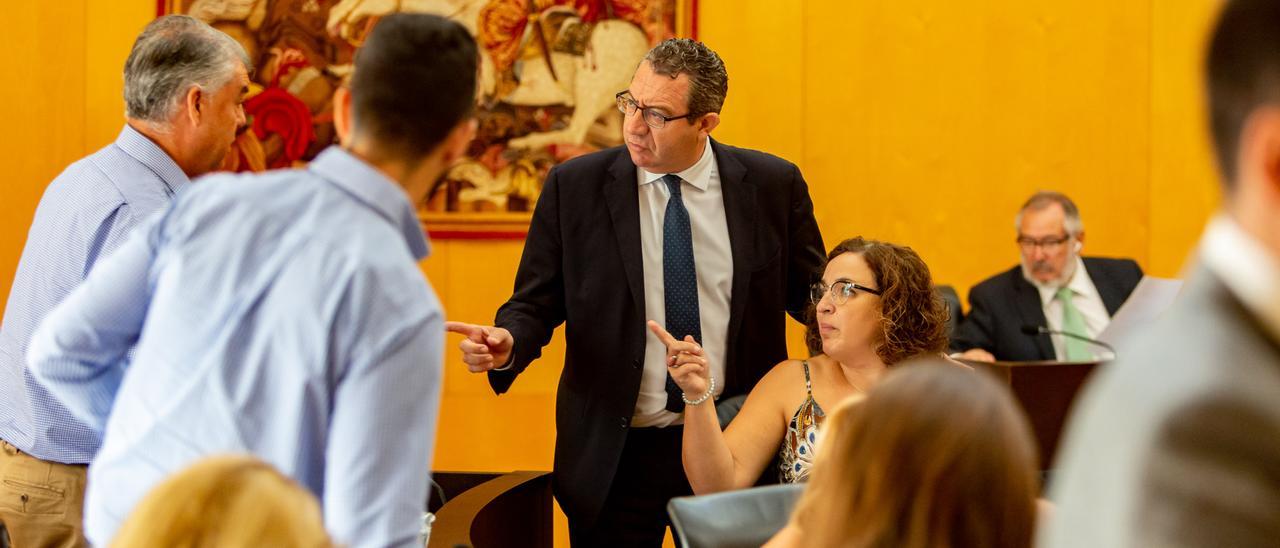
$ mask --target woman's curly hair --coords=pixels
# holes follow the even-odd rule
[[[861,255],[875,277],[875,283],[882,293],[880,301],[882,344],[875,350],[887,366],[921,354],[943,352],[947,345],[947,325],[950,312],[941,297],[934,289],[929,268],[915,251],[908,247],[880,241],[865,239],[860,236],[843,241],[832,249],[828,255],[828,261],[846,253],[856,253]],[[816,305],[810,305],[807,315],[806,343],[811,354],[822,354],[822,340],[816,328]]]

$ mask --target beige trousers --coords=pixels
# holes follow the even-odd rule
[[[13,548],[78,547],[87,546],[82,529],[82,514],[87,466],[43,461],[22,452],[12,445],[0,439],[0,521],[8,531]]]

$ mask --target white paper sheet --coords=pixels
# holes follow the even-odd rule
[[[1173,302],[1180,292],[1183,285],[1183,280],[1159,278],[1146,275],[1139,283],[1126,301],[1112,318],[1109,324],[1098,336],[1099,340],[1115,345],[1147,325],[1162,314]]]

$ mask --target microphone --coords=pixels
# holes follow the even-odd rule
[[[1030,336],[1047,335],[1059,335],[1083,341],[1090,344],[1100,347],[1111,353],[1111,357],[1106,359],[1112,360],[1116,359],[1117,354],[1113,346],[1103,341],[1060,330],[1053,330],[1041,325],[1032,325],[1028,324],[1021,326],[1021,332],[1026,335]]]

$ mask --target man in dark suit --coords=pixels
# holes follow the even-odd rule
[[[1280,539],[1280,358],[1280,169],[1280,3],[1273,0],[1230,0],[1224,4],[1208,48],[1205,76],[1214,146],[1224,188],[1221,212],[1206,226],[1183,289],[1175,303],[1141,332],[1123,342],[1117,362],[1097,372],[1074,409],[1049,498],[1059,505],[1052,518],[1043,522],[1037,545],[1045,548],[1216,547],[1274,547]]]
[[[660,546],[667,522],[665,506],[670,497],[691,494],[680,460],[682,406],[705,400],[704,394],[683,394],[667,374],[665,346],[646,332],[645,319],[655,320],[677,337],[692,336],[702,344],[716,382],[713,397],[746,394],[771,367],[786,358],[785,314],[802,319],[810,284],[820,278],[825,253],[806,184],[795,165],[767,154],[724,145],[710,139],[727,91],[727,75],[720,57],[701,43],[682,39],[663,42],[646,55],[628,89],[618,94],[618,107],[624,114],[625,145],[568,161],[550,172],[534,213],[511,299],[498,311],[493,327],[451,323],[449,329],[467,336],[459,345],[472,372],[487,371],[494,391],[502,394],[539,354],[557,326],[564,322],[567,351],[557,397],[554,490],[569,520],[571,541],[580,546]]]
[[[1021,208],[1016,221],[1022,260],[1020,265],[986,280],[974,287],[969,294],[971,310],[954,335],[951,346],[963,358],[981,361],[1067,360],[1081,361],[1094,359],[1089,343],[1078,339],[1057,335],[1026,333],[1024,329],[1044,328],[1064,331],[1095,339],[1144,276],[1141,268],[1130,259],[1083,258],[1079,254],[1084,242],[1084,231],[1078,208],[1068,197],[1060,193],[1044,191],[1034,194]]]

